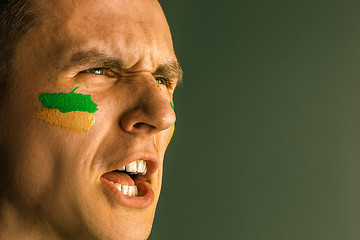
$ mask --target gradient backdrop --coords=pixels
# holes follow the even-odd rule
[[[163,188],[150,240],[186,240],[190,239],[223,240],[360,240],[360,2],[353,0],[241,0],[237,1],[185,0],[178,1],[162,0],[162,4],[172,31],[176,53],[184,69],[184,85],[178,89],[175,95],[175,104],[178,116],[176,133],[166,155]]]

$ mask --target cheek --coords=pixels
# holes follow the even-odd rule
[[[175,131],[175,124],[173,124],[172,127],[169,128],[161,132],[156,136],[156,140],[158,151],[161,155],[161,157],[164,157],[165,153],[166,150],[171,141],[172,138]]]
[[[172,138],[175,131],[175,123],[174,123],[171,128],[171,131],[169,137],[167,141],[166,148],[167,148],[170,143]]]
[[[17,125],[18,129],[13,128],[11,131],[12,135],[8,139],[10,147],[8,148],[9,154],[7,158],[7,166],[1,166],[5,169],[0,170],[4,175],[5,173],[8,190],[13,198],[14,203],[27,207],[30,205],[41,202],[42,197],[47,196],[49,191],[56,167],[52,151],[55,144],[51,145],[52,141],[50,137],[45,135],[42,128],[36,124],[37,120],[34,119],[27,122],[27,126]]]
[[[174,123],[171,128],[171,131],[169,137],[167,141],[166,148],[167,148],[170,143],[172,138],[175,131],[175,123]],[[170,101],[170,104],[174,111],[175,113],[175,107],[172,101]]]

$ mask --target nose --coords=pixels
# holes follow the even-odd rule
[[[121,128],[126,132],[133,134],[152,134],[154,135],[159,132],[169,128],[173,125],[176,119],[176,116],[172,106],[169,96],[163,88],[166,86],[160,86],[154,79],[150,81],[144,81],[141,85],[137,85],[137,89],[132,94],[135,99],[135,106],[124,113],[120,121]]]

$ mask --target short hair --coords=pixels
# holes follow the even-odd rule
[[[15,49],[19,41],[28,31],[32,26],[35,22],[37,18],[35,13],[31,7],[31,0],[0,0],[0,95],[0,99],[2,99],[4,95],[7,95],[6,92],[9,87],[12,73],[12,61]]]

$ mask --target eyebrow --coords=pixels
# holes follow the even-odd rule
[[[113,68],[121,70],[122,69],[122,64],[120,60],[116,58],[109,57],[109,56],[99,52],[96,50],[91,50],[89,51],[84,51],[78,52],[74,54],[70,57],[70,60],[65,68],[67,68],[75,66],[86,66],[90,65],[94,66],[103,67]]]
[[[127,70],[122,66],[124,65],[120,59],[111,57],[96,50],[91,50],[87,51],[81,51],[74,54],[70,58],[70,60],[64,68],[66,69],[75,66],[87,66],[102,67],[116,69],[122,71]],[[162,75],[168,77],[177,81],[175,85],[182,84],[183,75],[183,71],[177,59],[166,63],[159,65],[156,69],[153,74],[156,75]]]
[[[176,85],[182,84],[183,82],[183,71],[178,61],[177,60],[175,61],[171,61],[170,63],[162,64],[159,65],[153,74],[156,75],[162,75],[170,78],[171,79],[176,79],[177,81]]]

